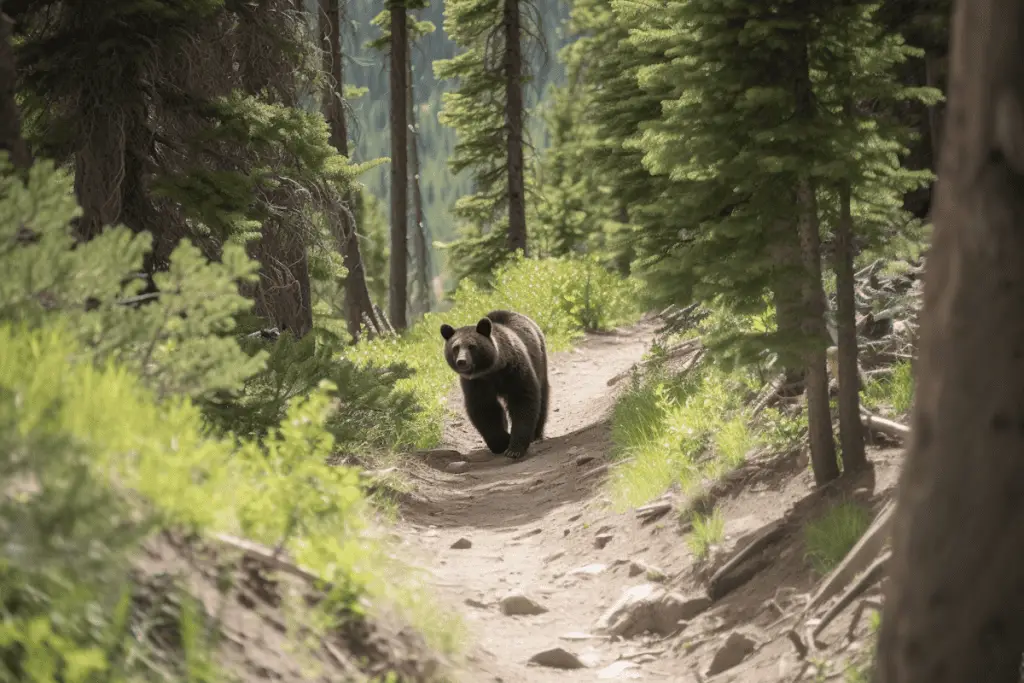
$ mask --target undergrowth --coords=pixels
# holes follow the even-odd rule
[[[440,619],[419,576],[396,559],[375,523],[355,468],[327,466],[327,460],[344,444],[392,440],[389,432],[364,432],[389,424],[413,399],[392,390],[398,369],[360,368],[329,353],[330,345],[285,340],[270,350],[239,343],[236,318],[252,304],[238,294],[237,282],[252,278],[255,267],[238,244],[225,244],[221,263],[209,263],[186,240],[172,253],[170,270],[155,277],[161,296],[143,306],[124,305],[142,289],[137,277],[151,238],[117,226],[76,247],[68,226],[79,213],[69,176],[47,161],[36,162],[23,183],[0,158],[0,361],[0,537],[4,538],[0,566],[0,678],[35,682],[120,680],[151,676],[153,646],[141,638],[130,576],[141,542],[161,530],[235,534],[282,550],[330,584],[330,597],[314,610],[294,604],[306,627],[329,627],[342,618],[362,618],[373,603],[397,604],[434,647],[452,653],[461,641],[461,625],[454,618]],[[182,607],[177,632],[184,651],[161,676],[174,680],[223,681],[206,654],[212,640],[198,631],[191,611]],[[239,412],[252,417],[231,427]]]
[[[804,539],[806,556],[813,569],[821,576],[827,575],[838,565],[867,530],[873,519],[871,514],[864,506],[852,501],[842,501],[832,506],[821,516],[807,523],[804,530]]]
[[[509,309],[533,318],[545,333],[548,352],[566,350],[584,331],[606,329],[635,321],[641,315],[637,303],[637,282],[614,275],[593,261],[576,258],[527,259],[519,257],[495,271],[492,287],[485,290],[468,279],[462,281],[453,296],[453,306],[449,311],[429,313],[399,338],[382,338],[361,342],[346,353],[346,357],[361,365],[387,366],[405,364],[412,370],[412,374],[396,381],[395,390],[415,396],[420,412],[397,425],[392,444],[397,448],[430,448],[440,441],[448,394],[455,385],[456,377],[444,360],[440,327],[444,322],[456,326],[474,324],[492,310]]]
[[[711,513],[704,515],[695,512],[692,519],[692,530],[687,538],[687,542],[694,556],[699,560],[705,559],[708,555],[712,546],[721,542],[724,537],[725,525],[725,519],[720,509],[716,508]]]
[[[912,366],[908,361],[902,361],[895,364],[889,373],[881,377],[867,381],[862,393],[862,401],[867,409],[880,410],[894,416],[900,416],[908,414],[913,403],[914,385]]]

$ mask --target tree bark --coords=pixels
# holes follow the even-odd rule
[[[507,246],[510,251],[521,249],[528,256],[524,172],[524,113],[522,79],[523,69],[519,0],[504,0],[505,55],[506,103],[508,198],[508,220]]]
[[[422,315],[431,309],[431,297],[429,281],[430,265],[430,253],[427,239],[420,180],[420,171],[418,151],[417,119],[415,113],[415,103],[411,51],[411,40],[407,44],[406,62],[407,70],[407,113],[409,136],[409,158],[411,166],[410,180],[414,211],[415,226],[413,232],[413,242],[415,262],[415,275],[418,288],[418,296],[416,300],[416,315]]]
[[[391,324],[398,332],[407,328],[408,273],[408,217],[407,213],[408,175],[408,130],[406,97],[407,93],[407,71],[406,62],[408,38],[407,15],[404,0],[391,0],[389,4],[391,40],[390,48],[391,66],[390,72],[391,176],[391,240],[389,295],[389,307],[388,312]]]
[[[28,147],[21,134],[20,113],[15,98],[17,76],[14,50],[11,42],[13,21],[0,11],[0,149],[8,152],[10,161],[16,170],[27,170],[32,161]]]
[[[828,334],[824,316],[827,306],[822,282],[821,251],[816,190],[813,180],[807,173],[801,173],[797,180],[796,192],[801,259],[804,271],[801,279],[802,301],[803,306],[801,328],[803,338],[805,377],[805,388],[812,467],[817,485],[828,483],[839,476],[830,412],[826,355],[828,345]],[[815,115],[806,39],[802,38],[796,42],[794,69],[795,114],[798,119],[811,122]]]
[[[888,593],[879,638],[874,683],[1017,683],[1024,644],[1024,374],[1024,276],[1024,3],[1020,0],[962,0],[955,5],[951,57],[950,92],[934,209],[934,237],[927,264],[910,447],[899,485]]]
[[[860,383],[856,321],[854,266],[853,223],[851,212],[851,187],[849,181],[844,181],[839,188],[840,202],[840,217],[836,227],[834,263],[837,286],[837,327],[840,440],[844,473],[848,473],[862,470],[868,467],[865,451],[863,426],[861,421],[859,398]]]
[[[341,154],[347,157],[349,153],[346,118],[342,97],[344,77],[341,43],[341,29],[340,0],[320,0],[321,13],[328,19],[322,27],[322,44],[324,48],[324,71],[332,75],[324,91],[324,113],[330,129],[329,143]],[[354,214],[343,212],[340,216],[334,217],[334,223],[340,228],[335,236],[347,273],[345,283],[345,316],[348,331],[354,341],[358,340],[364,313],[371,321],[375,319],[357,234],[358,222]],[[352,192],[348,191],[343,198],[350,211],[354,211],[356,202]]]

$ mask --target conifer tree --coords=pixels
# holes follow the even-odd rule
[[[357,340],[364,316],[370,321],[374,332],[379,333],[366,280],[366,272],[358,237],[359,221],[355,212],[356,204],[356,193],[349,189],[344,198],[348,209],[327,218],[335,228],[336,238],[346,271],[344,296],[345,300],[345,317],[348,331],[353,340]],[[349,157],[348,127],[343,97],[344,87],[344,69],[341,26],[342,20],[340,0],[320,0],[321,20],[321,44],[324,51],[324,71],[328,76],[324,92],[324,115],[330,128],[330,144],[343,156]]]
[[[457,200],[453,212],[463,223],[462,238],[449,245],[451,255],[449,261],[457,279],[468,276],[482,279],[516,250],[528,251],[525,208],[526,180],[531,162],[523,146],[526,123],[522,88],[529,75],[522,51],[527,38],[540,35],[532,5],[526,0],[453,0],[446,5],[445,29],[448,35],[464,51],[452,59],[436,61],[434,65],[437,78],[458,81],[458,90],[443,95],[444,108],[438,120],[456,129],[458,142],[449,163],[454,174],[468,168],[473,171],[474,193]]]
[[[405,0],[389,0],[390,23],[390,99],[391,177],[390,195],[391,201],[391,248],[389,278],[389,319],[395,329],[401,331],[407,327],[408,281],[408,166],[408,125],[407,86],[408,30]]]

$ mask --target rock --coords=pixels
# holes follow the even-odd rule
[[[589,454],[583,454],[576,457],[575,462],[576,466],[582,466],[594,460],[596,456]]]
[[[756,644],[753,638],[738,631],[733,631],[724,641],[713,657],[705,675],[710,677],[723,672],[740,664],[754,651]]]
[[[662,582],[666,580],[666,575],[662,570],[647,563],[641,560],[634,560],[630,562],[629,575],[631,577],[643,574],[648,581],[657,582]]]
[[[609,542],[613,539],[613,535],[609,533],[604,533],[602,534],[598,534],[595,538],[595,545],[598,549],[602,549],[607,546]]]
[[[489,606],[486,603],[474,598],[468,598],[463,601],[468,606],[473,607],[479,609],[485,609]]]
[[[681,618],[688,621],[693,619],[708,609],[713,604],[713,600],[709,596],[702,594],[692,594],[684,599],[681,609],[683,614]]]
[[[460,460],[451,462],[445,467],[445,471],[449,473],[458,474],[465,473],[471,467],[469,462]]]
[[[472,547],[472,542],[468,539],[464,537],[461,537],[450,546],[453,549],[467,549]]]
[[[607,565],[603,564],[590,564],[570,570],[568,574],[572,576],[593,576],[602,573],[607,569]]]
[[[507,616],[516,616],[535,615],[545,613],[548,609],[529,597],[521,593],[516,592],[508,595],[502,598],[499,604],[500,611]]]
[[[530,658],[529,663],[550,668],[563,669],[578,669],[586,667],[576,655],[563,648],[557,647],[536,654]]]
[[[566,552],[562,551],[557,551],[550,554],[543,559],[543,564],[548,564],[564,556]]]
[[[615,679],[622,678],[635,679],[640,678],[639,673],[631,670],[638,668],[635,663],[627,660],[619,660],[600,670],[597,674],[597,679]],[[625,675],[628,671],[630,675]]]
[[[521,540],[532,536],[537,535],[542,533],[542,528],[536,528],[520,533],[513,537],[514,540]]]
[[[693,611],[687,609],[687,599],[652,583],[645,583],[628,589],[598,620],[594,632],[628,638],[647,632],[663,635],[670,635],[678,631],[683,625],[679,622],[689,619],[688,614]]]

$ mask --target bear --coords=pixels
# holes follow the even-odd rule
[[[444,353],[447,363],[459,376],[466,410],[471,422],[492,453],[516,459],[524,456],[531,442],[543,439],[549,404],[549,388],[545,337],[537,323],[525,315],[505,310],[490,311],[477,324],[456,329],[446,323],[440,327],[441,335],[445,342]]]

